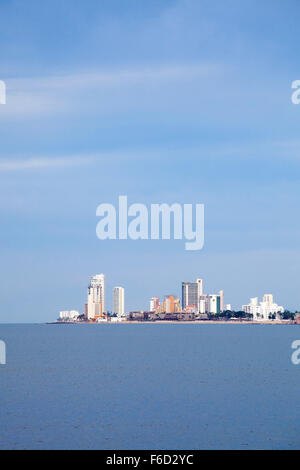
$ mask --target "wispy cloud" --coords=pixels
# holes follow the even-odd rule
[[[161,64],[149,66],[131,66],[107,69],[103,69],[82,73],[68,73],[60,75],[41,77],[26,77],[9,80],[11,91],[17,93],[20,89],[25,90],[69,89],[73,86],[84,87],[92,85],[118,85],[124,83],[130,83],[154,81],[172,81],[180,79],[190,79],[209,76],[221,70],[222,66],[212,63],[181,63],[177,64],[169,64],[165,65]]]
[[[173,102],[178,94],[178,89],[186,90],[184,94],[189,93],[191,83],[198,87],[200,82],[207,83],[220,76],[223,66],[212,63],[193,63],[189,64],[179,63],[175,64],[144,66],[129,66],[117,68],[103,69],[77,73],[78,72],[50,76],[10,78],[5,76],[7,87],[7,105],[0,110],[0,118],[18,117],[42,115],[50,115],[69,112],[75,109],[102,112],[110,112],[114,110],[149,107],[155,101],[158,105],[164,100]],[[171,90],[175,88],[177,93],[173,92],[171,101],[167,99]],[[152,99],[154,92],[156,99]]]
[[[89,163],[96,158],[93,156],[87,155],[85,156],[77,156],[65,158],[38,158],[20,159],[0,160],[0,172],[5,172],[22,171],[38,169],[44,169],[60,167],[65,167],[79,165]]]
[[[35,156],[27,157],[23,155],[19,155],[9,158],[0,157],[0,172],[26,171],[27,170],[59,168],[100,163],[103,165],[123,164],[127,162],[136,163],[143,161],[154,162],[168,162],[172,155],[172,162],[180,164],[184,155],[187,160],[191,163],[201,160],[215,162],[236,162],[258,160],[267,162],[284,161],[287,159],[296,163],[299,161],[300,149],[300,141],[294,140],[271,141],[265,140],[260,140],[253,142],[248,140],[243,143],[235,142],[230,145],[226,142],[217,142],[213,144],[204,142],[196,146],[185,146],[169,149],[162,147],[154,147],[148,150],[141,148],[134,148],[130,150],[117,149],[108,151],[101,151],[92,153],[58,156]]]

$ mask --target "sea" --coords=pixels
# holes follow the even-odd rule
[[[292,342],[300,338],[300,327],[295,325],[207,324],[138,324],[0,324],[0,339],[6,343],[6,364],[0,365],[0,449],[179,449],[300,449],[300,366],[292,363]]]

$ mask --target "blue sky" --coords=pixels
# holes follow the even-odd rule
[[[300,167],[300,107],[291,103],[291,82],[300,78],[298,54],[300,5],[298,1],[215,1],[186,0],[118,1],[88,0],[17,1],[0,0],[0,78],[7,84],[7,105],[0,105],[0,135],[1,295],[0,322],[45,321],[56,319],[59,309],[83,309],[89,275],[105,272],[107,279],[107,306],[111,308],[112,286],[125,286],[126,309],[148,308],[149,297],[173,293],[180,295],[181,281],[203,277],[205,292],[225,291],[225,301],[238,308],[251,297],[271,292],[279,304],[291,309],[300,308],[299,273],[300,257],[299,189]],[[96,207],[103,202],[117,203],[119,194],[127,194],[129,203],[138,202],[148,205],[156,202],[205,203],[205,246],[200,252],[186,252],[182,241],[101,241],[96,238]]]

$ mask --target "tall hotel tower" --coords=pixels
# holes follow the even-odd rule
[[[87,316],[88,319],[90,319],[103,314],[105,310],[105,278],[104,274],[98,274],[91,277],[90,284],[88,288]]]
[[[202,295],[203,287],[203,280],[198,278],[195,282],[182,282],[182,308],[184,309],[188,306],[195,306],[195,307],[199,312],[199,308],[200,296]]]
[[[114,287],[113,292],[113,313],[117,314],[118,315],[123,315],[124,313],[124,288],[122,287],[116,286],[118,287]]]

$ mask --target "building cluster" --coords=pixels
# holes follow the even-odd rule
[[[160,301],[159,297],[153,297],[150,301],[150,311],[154,312],[155,313],[181,313],[182,311],[180,303],[180,299],[174,295],[167,295],[166,297],[165,295],[163,302],[160,303]]]
[[[105,309],[105,274],[98,274],[91,277],[88,289],[87,301],[84,307],[84,313],[80,316],[78,312],[74,310],[68,311],[61,311],[59,317],[59,321],[75,321],[79,319],[91,322],[96,322],[105,321],[109,318],[113,319],[112,321],[120,320],[124,318],[125,313],[124,298],[124,288],[120,286],[113,287],[113,308],[112,315],[108,315]]]
[[[166,295],[161,303],[159,297],[152,297],[150,303],[148,311],[132,311],[125,315],[124,299],[125,295],[124,288],[120,286],[113,287],[113,308],[111,313],[107,312],[105,308],[105,274],[98,274],[91,277],[87,294],[87,301],[84,307],[84,313],[80,315],[78,311],[74,310],[60,312],[59,321],[64,322],[84,321],[89,322],[93,322],[135,320],[146,320],[150,321],[161,320],[198,320],[211,318],[212,315],[218,315],[227,312],[227,316],[231,314],[231,304],[224,304],[224,291],[220,290],[217,294],[207,294],[203,293],[203,279],[197,278],[195,282],[182,282],[181,289],[181,301],[176,295]],[[281,314],[284,312],[284,308],[275,303],[271,294],[265,294],[262,302],[258,302],[258,297],[251,298],[249,304],[243,305],[241,310],[250,318],[256,321],[262,321],[272,319],[279,319]]]
[[[76,320],[79,316],[80,315],[78,311],[74,310],[67,311],[67,310],[65,311],[60,311],[59,319],[62,321],[68,321],[68,320],[72,321]]]
[[[200,314],[217,314],[222,312],[226,309],[232,308],[229,304],[224,307],[224,293],[221,289],[218,294],[203,294],[203,280],[198,278],[195,282],[182,282],[182,294],[181,305],[179,299],[172,295],[165,296],[164,300],[161,304],[158,296],[151,298],[149,311],[158,314],[164,313],[168,314],[175,313]]]
[[[253,320],[259,321],[268,320],[272,316],[276,318],[284,312],[284,307],[278,305],[274,302],[272,294],[265,294],[262,302],[258,302],[258,297],[250,298],[250,303],[242,306],[242,311],[253,316]]]

